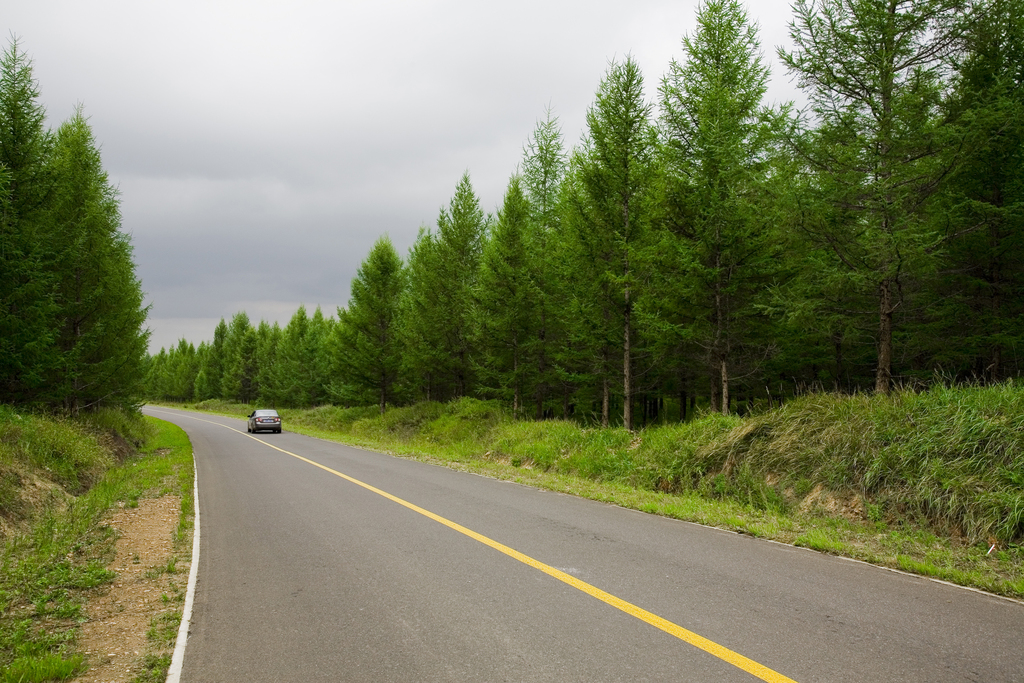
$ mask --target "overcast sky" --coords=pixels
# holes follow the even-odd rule
[[[610,61],[631,54],[642,67],[651,100],[671,59],[682,59],[682,36],[693,32],[697,0],[446,2],[257,1],[0,0],[0,21],[8,40],[13,34],[31,58],[50,126],[55,127],[81,102],[102,150],[104,165],[121,194],[123,229],[132,235],[138,273],[150,304],[151,352],[183,338],[195,343],[212,338],[217,321],[244,309],[252,319],[286,323],[301,303],[331,315],[348,301],[350,281],[376,239],[387,232],[403,258],[421,226],[434,227],[440,208],[448,203],[463,172],[468,171],[485,211],[495,211],[523,153],[521,148],[549,106],[560,121],[568,147],[580,140],[587,110]],[[789,1],[769,0],[747,5],[774,73],[769,100],[793,100],[796,91],[775,57],[775,46],[788,43]]]

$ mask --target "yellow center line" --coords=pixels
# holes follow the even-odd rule
[[[465,527],[375,487],[319,463],[283,449],[246,433],[245,435],[273,449],[321,469],[385,498],[452,529],[510,557],[553,577],[605,603],[655,627],[764,681],[771,683],[797,683],[791,679],[763,665],[712,641],[559,570]],[[200,418],[192,418],[223,427],[239,434],[243,432],[229,426]]]

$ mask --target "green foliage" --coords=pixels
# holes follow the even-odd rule
[[[601,389],[601,424],[609,425],[610,384],[621,378],[623,390],[623,424],[631,430],[635,339],[633,311],[641,295],[645,274],[639,254],[650,229],[654,210],[657,139],[650,121],[650,105],[644,100],[643,77],[636,62],[629,56],[624,62],[612,64],[598,89],[594,105],[587,112],[588,134],[573,156],[569,178],[565,185],[565,261],[562,274],[573,305],[566,315],[575,322],[568,333],[583,369]]]
[[[385,236],[378,240],[351,283],[349,306],[338,311],[338,320],[331,343],[335,366],[339,368],[342,387],[338,393],[343,400],[361,404],[376,402],[383,415],[388,402],[394,402],[394,387],[399,378],[402,360],[400,330],[400,312],[401,298],[406,286],[406,272],[389,238]]]
[[[699,6],[695,35],[684,37],[685,62],[673,62],[661,85],[663,134],[669,228],[661,233],[654,258],[659,291],[669,295],[655,298],[642,311],[656,336],[656,344],[670,353],[685,350],[712,379],[712,403],[729,413],[730,375],[748,374],[763,354],[769,338],[757,302],[766,285],[776,278],[780,248],[768,179],[779,170],[768,163],[777,139],[776,116],[761,105],[770,73],[760,53],[756,30],[737,1],[713,0]]]
[[[221,398],[246,403],[254,399],[257,394],[255,357],[256,353],[256,334],[247,315],[242,311],[234,315],[225,338],[223,350],[224,368],[221,384]]]
[[[318,405],[326,401],[327,369],[329,365],[326,346],[332,329],[318,306],[312,317],[308,317],[304,306],[300,306],[276,341],[276,348],[272,368],[272,381],[276,388],[270,395],[288,405],[303,407]],[[260,346],[259,335],[254,332],[244,348],[252,347],[254,384],[258,372],[256,358]],[[270,343],[270,329],[265,327],[264,334]],[[260,394],[258,390],[249,394],[249,400]]]
[[[941,116],[944,74],[959,40],[955,17],[968,8],[963,0],[931,0],[883,3],[866,0],[797,1],[790,34],[796,46],[794,52],[779,51],[779,56],[809,98],[814,117],[803,121],[804,133],[791,141],[811,178],[805,186],[820,209],[800,221],[799,228],[815,251],[819,265],[798,297],[828,305],[828,299],[812,292],[821,286],[874,299],[877,356],[875,390],[887,393],[891,388],[896,314],[914,303],[903,295],[935,268],[936,249],[941,237],[926,211],[943,178],[960,159],[954,151],[958,143],[948,135],[949,118]]]
[[[408,259],[409,286],[402,305],[403,335],[407,349],[406,370],[411,376],[424,379],[416,392],[428,400],[442,396],[466,396],[475,382],[473,374],[473,291],[488,225],[467,173],[462,176],[447,209],[442,209],[438,218],[436,234],[422,229]]]
[[[49,681],[68,681],[86,670],[84,657],[80,655],[74,655],[66,659],[58,654],[45,654],[38,657],[28,656],[18,658],[12,661],[0,680],[4,683],[45,683]]]
[[[749,16],[735,0],[711,0],[698,6],[695,31],[684,38],[682,60],[670,64],[660,87],[661,113],[654,128],[638,65],[631,58],[611,63],[588,111],[584,138],[567,151],[556,119],[549,110],[524,144],[520,176],[510,185],[496,222],[484,215],[466,172],[433,229],[422,228],[404,264],[378,242],[368,256],[337,321],[299,309],[285,329],[263,322],[255,329],[243,312],[216,327],[213,341],[191,350],[185,341],[148,359],[147,393],[160,401],[223,399],[287,408],[325,404],[388,406],[469,396],[500,399],[516,417],[571,419],[632,429],[692,420],[703,409],[752,415],[812,391],[888,391],[898,384],[924,388],[940,377],[993,383],[1021,374],[1017,349],[1024,340],[1024,244],[1021,39],[1024,33],[1019,2],[983,0],[969,7],[960,0],[833,0],[797,2],[791,29],[795,49],[780,55],[811,104],[794,118],[789,104],[771,111],[762,104],[769,72]],[[736,489],[770,507],[773,493],[752,482]],[[12,87],[23,110],[31,111],[34,91]],[[34,374],[7,369],[28,387]]]
[[[542,295],[534,277],[538,269],[533,265],[529,241],[531,234],[531,207],[523,193],[520,180],[514,176],[509,184],[494,230],[483,251],[475,290],[476,342],[481,352],[478,371],[485,384],[496,388],[496,394],[506,401],[511,400],[513,414],[518,415],[523,405],[524,394],[535,381],[539,360]]]
[[[121,232],[117,194],[102,168],[100,155],[87,122],[80,108],[58,130],[51,160],[55,185],[48,217],[60,242],[56,259],[59,336],[57,342],[61,355],[61,366],[47,388],[51,404],[61,404],[72,413],[104,403],[131,406],[138,392],[149,333],[144,327],[148,312],[135,271],[129,237]],[[174,379],[176,383],[192,386],[193,375]]]
[[[14,38],[0,62],[0,401],[61,408],[72,413],[103,405],[132,407],[140,393],[149,332],[143,327],[148,313],[135,271],[129,237],[121,231],[117,194],[103,171],[99,152],[81,108],[52,135],[42,129],[45,115],[29,61]]]
[[[527,223],[528,231],[524,238],[528,256],[526,265],[534,287],[536,300],[535,355],[536,366],[533,393],[535,419],[544,417],[548,398],[560,385],[559,369],[555,362],[557,350],[564,343],[566,322],[561,314],[565,309],[564,292],[559,289],[558,269],[562,220],[561,190],[568,164],[558,120],[549,109],[545,119],[539,122],[524,148],[521,181],[521,188],[529,202],[532,220]]]
[[[161,683],[167,679],[167,673],[171,664],[172,656],[171,654],[158,655],[148,654],[143,659],[144,671],[133,679],[131,683]],[[177,615],[177,618],[180,622],[180,615]]]
[[[84,436],[81,424],[69,420],[40,417],[27,413],[17,412],[11,407],[0,405],[0,462],[11,464],[28,464],[34,469],[46,471],[54,481],[73,493],[81,492],[95,482],[112,463],[110,456],[94,436]]]
[[[39,101],[39,90],[32,73],[32,65],[16,38],[12,39],[0,62],[0,401],[32,402],[45,384],[48,373],[59,366],[59,355],[55,347],[57,303],[53,289],[54,275],[50,268],[50,232],[45,220],[46,201],[52,190],[53,182],[47,161],[52,147],[52,136],[44,128],[45,112]]]
[[[946,103],[947,117],[960,122],[955,135],[965,140],[965,160],[955,171],[936,213],[944,232],[945,271],[936,284],[935,300],[931,303],[921,346],[948,372],[962,378],[980,376],[993,383],[1020,372],[1014,351],[1024,340],[1024,172],[1024,20],[1024,14],[1019,3],[1000,0],[987,3],[966,37],[970,50],[958,69],[954,90]]]
[[[841,554],[844,548],[843,543],[830,535],[827,531],[820,529],[815,529],[798,537],[794,543],[795,545],[805,547],[822,552],[833,554]]]
[[[780,490],[798,484],[802,479],[814,480],[839,495],[857,494],[877,505],[875,515],[915,515],[949,531],[977,541],[992,536],[1007,543],[1024,537],[1024,494],[1019,475],[1024,468],[1024,392],[1012,383],[964,389],[937,386],[925,392],[898,391],[890,397],[814,395],[798,399],[775,411],[751,418],[712,449],[723,462],[751,462],[760,476],[773,479]]]

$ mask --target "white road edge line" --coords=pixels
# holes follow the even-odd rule
[[[187,642],[199,563],[200,541],[200,514],[198,492],[198,479],[197,470],[194,461],[194,536],[191,562],[188,583],[182,617],[177,636],[176,643],[165,683],[179,683],[182,669],[185,649]]]

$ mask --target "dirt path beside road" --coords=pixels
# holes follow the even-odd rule
[[[118,683],[136,680],[164,680],[161,676],[152,677],[157,669],[164,671],[155,660],[169,657],[173,648],[188,578],[190,555],[186,552],[176,552],[173,539],[181,511],[181,497],[168,495],[154,499],[140,499],[137,508],[121,508],[106,523],[117,531],[116,557],[108,567],[118,575],[112,584],[88,600],[84,610],[89,619],[82,626],[77,649],[87,658],[90,669],[74,680],[86,683]],[[146,636],[152,630],[156,637],[151,639]],[[192,548],[189,541],[181,547]]]

